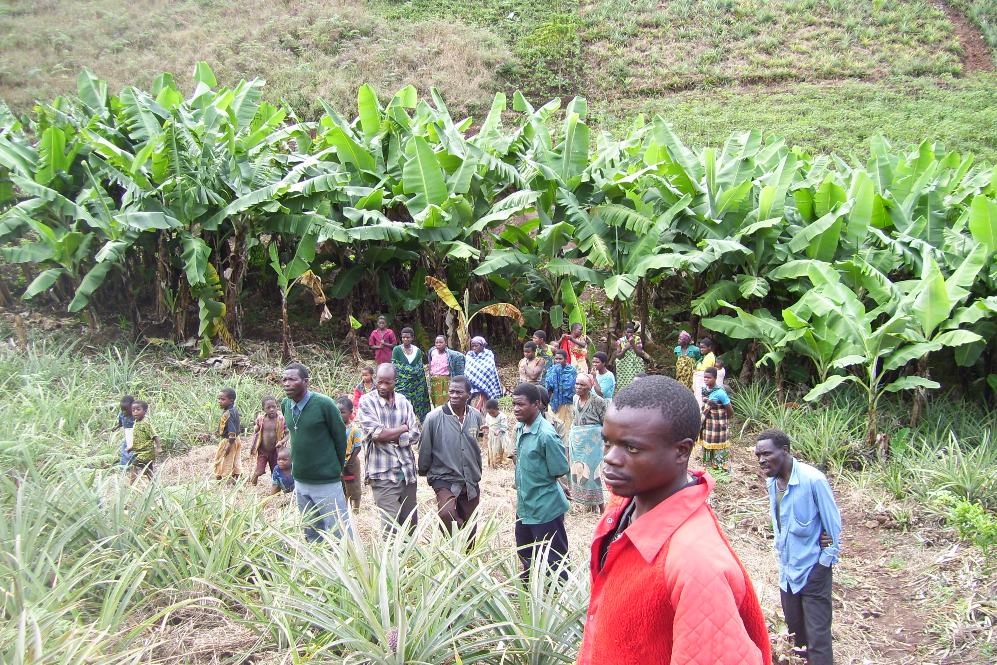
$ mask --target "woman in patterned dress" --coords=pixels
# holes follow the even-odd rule
[[[616,389],[617,393],[627,386],[639,375],[645,373],[646,369],[644,361],[647,357],[643,350],[642,341],[636,333],[636,325],[632,323],[626,326],[625,335],[617,340],[615,353],[616,361],[616,378],[617,382]]]
[[[404,395],[411,402],[414,412],[421,423],[430,410],[430,401],[424,366],[424,357],[422,351],[412,343],[414,339],[414,332],[412,328],[407,327],[402,329],[401,334],[402,343],[394,347],[392,354],[392,362],[396,368],[397,372],[396,390]]]
[[[701,357],[700,349],[692,344],[692,337],[687,331],[680,331],[678,338],[679,345],[675,347],[676,361],[676,379],[685,385],[691,390],[693,389],[693,376],[697,362]]]

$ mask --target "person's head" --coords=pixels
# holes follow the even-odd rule
[[[541,392],[539,387],[528,383],[524,383],[516,387],[513,392],[512,400],[514,417],[528,426],[534,422],[544,407]]]
[[[679,333],[678,338],[678,342],[681,347],[687,347],[692,341],[692,336],[688,332],[683,330]]]
[[[284,369],[281,381],[282,388],[287,396],[294,401],[300,401],[308,391],[309,371],[302,363],[291,363]]]
[[[392,363],[382,363],[377,366],[375,383],[378,394],[381,398],[388,400],[392,399],[394,393],[397,375],[396,369]]]
[[[135,400],[134,396],[128,395],[124,395],[121,399],[119,406],[120,410],[123,414],[130,415],[132,405]]]
[[[366,366],[361,369],[361,377],[364,383],[373,383],[374,367]]]
[[[232,407],[236,400],[236,391],[230,387],[223,388],[218,394],[216,398],[221,409],[226,410]]]
[[[604,418],[603,429],[605,451],[603,475],[608,486],[620,496],[641,498],[653,506],[681,487],[685,481],[690,454],[700,430],[700,409],[696,399],[684,384],[666,376],[652,375],[631,384],[616,394]]]
[[[404,327],[400,332],[401,340],[403,345],[407,346],[411,345],[415,338],[414,330],[410,327]]]
[[[608,364],[608,355],[603,352],[597,352],[592,359],[593,369],[601,374],[608,370],[607,366]]]
[[[524,344],[523,351],[524,357],[529,360],[535,359],[536,354],[537,346],[533,341],[529,341]]]
[[[131,407],[131,414],[134,420],[138,422],[144,419],[147,414],[149,407],[147,402],[139,400],[133,400]]]
[[[537,386],[538,390],[540,394],[542,407],[544,412],[548,409],[550,402],[550,395],[548,390],[543,386]]]
[[[755,454],[762,472],[768,477],[777,477],[784,471],[789,472],[792,464],[792,458],[790,450],[790,439],[786,433],[778,429],[768,429],[758,434],[756,438]]]
[[[700,350],[706,353],[712,352],[714,349],[714,344],[711,338],[706,337],[701,340],[699,344]]]
[[[459,412],[463,412],[470,397],[470,384],[468,379],[462,375],[458,375],[451,378],[448,387],[448,403],[453,411]]]
[[[446,339],[444,335],[439,335],[435,338],[434,345],[438,352],[443,353],[446,349]]]
[[[470,348],[472,352],[478,353],[482,352],[486,346],[486,340],[481,336],[474,336],[470,341]]]
[[[379,330],[383,330],[387,328],[387,322],[386,317],[382,315],[377,318],[376,326]]]
[[[348,424],[352,422],[354,406],[350,397],[346,396],[339,396],[336,401],[342,418],[344,423]]]
[[[715,366],[718,370],[724,368],[724,363],[722,357],[718,356],[717,356],[715,360]]]
[[[704,370],[704,383],[707,388],[712,389],[716,386],[717,380],[717,369],[714,367],[709,367]]]
[[[498,400],[493,398],[486,401],[485,405],[485,409],[487,413],[493,417],[498,416],[499,412],[499,404]]]
[[[625,333],[627,337],[633,336],[636,332],[636,325],[632,323],[628,323],[625,328]]]
[[[591,393],[594,381],[590,375],[586,374],[578,374],[576,378],[575,389],[577,395],[583,399],[587,399]]]
[[[546,343],[546,332],[542,330],[538,330],[533,333],[532,338],[533,343],[538,347],[543,347]]]
[[[578,337],[582,334],[583,327],[581,323],[575,323],[571,324],[570,329],[572,336]]]
[[[554,353],[554,363],[563,366],[567,365],[567,352],[562,349],[560,349]]]
[[[264,412],[268,417],[272,418],[276,417],[279,409],[277,399],[271,395],[267,395],[262,400],[262,408]]]
[[[277,465],[283,472],[287,472],[291,470],[291,457],[290,452],[287,447],[281,447],[277,453]]]

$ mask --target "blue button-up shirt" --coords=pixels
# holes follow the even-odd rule
[[[794,460],[793,467],[783,498],[779,504],[777,518],[777,478],[768,478],[768,487],[775,542],[780,564],[780,586],[782,590],[797,593],[804,587],[811,571],[817,563],[830,566],[837,562],[840,548],[841,518],[829,484],[824,474],[810,465]],[[821,549],[819,541],[822,531],[828,533],[834,542],[828,547]]]
[[[294,402],[294,406],[292,407],[292,411],[295,415],[299,416],[312,395],[311,391],[306,390],[304,395],[300,401]]]

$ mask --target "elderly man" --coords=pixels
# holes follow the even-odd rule
[[[305,536],[308,541],[320,540],[320,531],[340,534],[340,523],[345,524],[347,532],[352,536],[352,532],[342,480],[342,472],[346,451],[346,429],[337,405],[329,396],[309,390],[309,371],[301,363],[292,363],[284,370],[281,382],[286,396],[282,404],[282,412],[290,435],[291,447],[292,474],[295,484],[298,507],[306,519]]]
[[[382,524],[386,529],[393,529],[409,520],[409,528],[413,530],[417,522],[416,501],[417,475],[413,447],[418,443],[420,435],[419,424],[411,403],[401,394],[395,392],[396,368],[390,363],[382,363],[377,368],[375,378],[376,390],[362,396],[359,402],[357,419],[365,440],[366,477],[371,487],[375,503],[381,512]]]
[[[428,413],[423,426],[418,461],[419,474],[425,476],[436,495],[439,516],[446,529],[462,528],[479,504],[479,484],[482,473],[482,457],[477,437],[482,425],[481,413],[468,406],[470,387],[466,377],[459,375],[450,379],[448,390],[448,402]]]
[[[790,439],[785,432],[772,428],[758,434],[755,452],[761,469],[767,478],[771,517],[775,534],[775,546],[779,557],[781,602],[786,622],[797,648],[806,658],[809,665],[832,665],[832,566],[837,562],[840,544],[841,518],[826,476],[813,467],[797,460],[790,454]]]

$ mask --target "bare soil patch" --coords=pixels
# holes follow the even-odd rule
[[[938,6],[944,11],[954,27],[955,35],[962,46],[964,52],[962,58],[964,74],[980,71],[994,71],[994,62],[989,49],[979,29],[975,26],[960,12],[944,2],[938,2]]]

